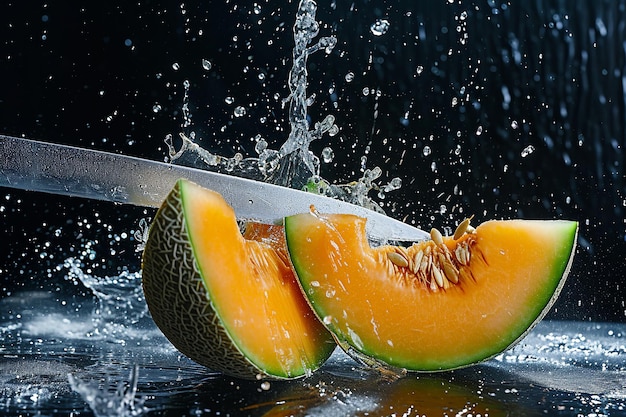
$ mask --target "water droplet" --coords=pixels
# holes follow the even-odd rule
[[[261,382],[261,389],[265,391],[268,391],[270,388],[271,387],[270,382],[266,381],[265,380],[262,384]]]
[[[394,177],[389,183],[386,188],[387,188],[388,191],[396,190],[402,187],[402,182],[401,178],[397,177]]]
[[[425,147],[424,145],[423,151],[423,155],[426,156],[430,155],[432,152],[431,148],[427,145]]]
[[[370,26],[370,30],[373,35],[377,36],[381,36],[385,34],[389,29],[390,25],[387,19],[378,19]]]
[[[323,318],[323,323],[328,325],[332,323],[332,316],[328,315]]]
[[[176,71],[180,69],[180,65],[176,62],[172,64],[172,69]]]
[[[260,14],[262,9],[261,7],[262,6],[257,3],[255,3],[253,7],[253,10],[254,14]]]
[[[345,81],[347,82],[351,82],[353,81],[355,76],[353,72],[348,72],[345,76]]]
[[[516,129],[519,127],[518,122],[514,120],[511,123],[511,128]]]
[[[229,96],[224,99],[225,103],[231,105],[229,104],[233,104],[235,100],[234,99],[234,98]]]
[[[245,107],[241,106],[237,106],[234,111],[233,114],[234,112],[235,117],[241,117],[245,115],[246,115],[247,111]]]
[[[424,69],[424,67],[420,65],[416,67],[416,73],[418,76],[422,74]]]
[[[255,146],[255,150],[259,155],[264,151],[267,149],[268,145],[267,141],[263,140],[265,139],[260,138],[256,143]]]
[[[325,163],[329,163],[333,160],[334,156],[334,151],[329,147],[324,147],[322,151],[322,156],[323,160]]]
[[[523,158],[528,156],[532,153],[534,152],[535,148],[533,145],[528,145],[522,150],[521,155]]]
[[[368,87],[364,87],[362,90],[362,94],[365,96],[368,96],[370,93],[370,89]]]
[[[162,106],[159,104],[157,103],[153,105],[152,109],[154,113],[157,113],[162,110]]]
[[[211,70],[212,66],[211,62],[207,59],[202,59],[202,68],[207,71]]]
[[[476,135],[479,136],[483,133],[483,128],[482,126],[478,126],[476,130]]]

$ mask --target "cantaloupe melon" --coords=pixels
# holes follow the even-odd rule
[[[370,247],[365,231],[365,219],[351,215],[321,214],[313,211],[285,218],[285,233],[289,254],[303,291],[318,317],[334,335],[339,344],[349,353],[372,364],[418,371],[439,371],[462,367],[490,358],[515,344],[543,317],[558,295],[570,268],[577,234],[577,223],[572,221],[534,221],[528,220],[488,221],[473,229],[464,221],[453,237],[443,237],[435,229],[431,233],[432,239],[406,247],[392,246]]]
[[[143,287],[149,310],[156,324],[177,349],[193,360],[214,370],[242,378],[293,378],[308,375],[324,363],[336,346],[332,337],[316,318],[302,295],[287,258],[282,228],[249,223],[246,234],[242,236],[233,210],[219,194],[185,180],[179,180],[157,213],[150,229],[143,256]]]

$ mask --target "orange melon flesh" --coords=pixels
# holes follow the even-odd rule
[[[556,298],[571,264],[578,223],[566,221],[491,221],[481,224],[471,235],[467,234],[458,241],[474,238],[469,265],[465,266],[459,283],[434,291],[418,280],[408,269],[392,265],[384,254],[394,248],[388,246],[373,248],[369,246],[365,232],[365,220],[351,215],[323,215],[315,212],[288,217],[285,221],[285,230],[289,254],[303,291],[318,316],[335,335],[338,343],[349,350],[392,366],[419,371],[434,371],[458,368],[490,358],[516,343],[547,311]],[[450,237],[444,239],[446,246],[452,250],[458,243]],[[416,251],[409,247],[410,259]]]
[[[151,269],[148,277],[144,267],[144,289],[148,278],[151,290],[146,297],[155,321],[172,341],[182,340],[179,349],[185,353],[186,340],[196,340],[195,332],[204,332],[194,328],[194,321],[208,320],[194,313],[185,315],[184,311],[167,311],[172,303],[185,304],[179,301],[157,303],[156,297],[148,296],[154,292],[153,287],[165,286],[183,295],[188,292],[199,293],[205,305],[199,306],[198,311],[211,311],[209,315],[211,322],[201,324],[224,332],[239,352],[228,352],[228,358],[224,354],[208,355],[211,359],[202,363],[216,370],[228,370],[230,365],[226,364],[222,367],[220,361],[245,360],[257,368],[259,375],[286,378],[308,375],[327,359],[335,345],[331,336],[317,320],[302,295],[287,258],[282,227],[275,226],[251,225],[247,228],[246,237],[242,236],[233,210],[220,195],[188,181],[180,180],[177,185],[182,213],[187,236],[182,236],[168,227],[161,228],[160,234],[171,233],[170,239],[179,239],[181,245],[190,244],[193,259],[176,260],[172,255],[172,263],[180,263],[173,267],[165,265]],[[194,260],[201,278],[202,288],[176,276],[158,277],[158,269],[191,269]],[[191,358],[196,360],[194,350],[211,350],[214,343],[222,346],[228,342],[217,340],[225,336],[207,334],[199,337],[199,342],[207,345],[190,348]],[[151,253],[147,245],[143,263],[149,265]],[[191,310],[188,306],[178,305],[177,310]],[[181,317],[178,324],[171,317]],[[256,375],[236,375],[250,378]]]

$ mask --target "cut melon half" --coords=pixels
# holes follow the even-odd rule
[[[353,355],[370,363],[416,371],[439,371],[462,367],[491,358],[515,344],[542,318],[556,299],[568,273],[573,257],[578,225],[572,221],[534,221],[528,220],[488,221],[473,229],[467,220],[461,224],[454,237],[443,237],[433,228],[432,239],[406,247],[392,246],[370,247],[365,231],[365,219],[350,215],[335,214],[325,215],[313,211],[285,218],[285,233],[290,258],[304,293],[318,317],[334,335],[340,346]]]
[[[143,254],[143,287],[149,310],[156,324],[177,349],[193,360],[214,370],[241,378],[294,378],[308,375],[324,363],[336,346],[332,337],[316,318],[301,293],[287,257],[282,226],[271,226],[249,223],[244,236],[240,231],[234,211],[218,193],[203,188],[189,181],[179,180],[155,216]]]

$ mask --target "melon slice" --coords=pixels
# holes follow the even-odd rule
[[[245,378],[294,378],[310,374],[328,358],[336,345],[332,337],[316,318],[302,295],[289,264],[281,226],[267,226],[252,223],[248,225],[246,235],[242,236],[233,210],[219,194],[185,180],[179,180],[155,216],[143,254],[143,288],[150,312],[156,324],[177,349],[193,360],[212,369],[233,376]]]
[[[417,243],[408,248],[395,246],[369,247],[365,230],[365,219],[350,215],[324,215],[313,210],[309,213],[292,216],[285,219],[285,232],[289,254],[303,291],[317,315],[347,352],[374,365],[418,371],[439,371],[462,367],[491,358],[515,344],[542,318],[556,299],[568,273],[573,257],[578,225],[572,221],[533,221],[527,220],[489,221],[473,229],[466,218],[453,237],[443,237],[435,229],[431,232],[432,240]]]

